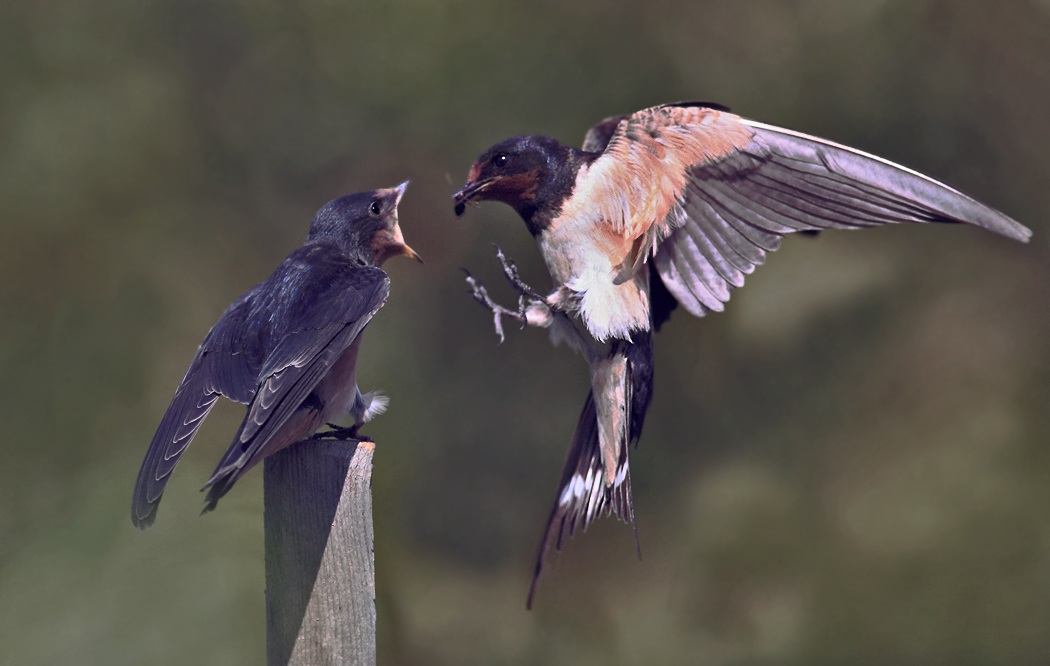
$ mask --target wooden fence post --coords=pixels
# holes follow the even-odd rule
[[[264,460],[265,558],[267,625],[267,662],[269,666],[332,664],[376,664],[376,628],[374,546],[371,493],[373,443],[332,440],[317,440],[296,444]]]

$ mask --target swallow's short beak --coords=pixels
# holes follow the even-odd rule
[[[395,206],[399,204],[411,180],[407,180],[394,188],[392,188],[393,192],[396,193],[396,197]]]
[[[466,204],[479,195],[495,181],[494,177],[482,180],[473,180],[469,182],[460,190],[453,195],[455,207],[455,215],[460,216],[464,213]]]
[[[399,224],[395,222],[393,227],[380,233],[376,236],[375,247],[378,253],[378,262],[380,266],[387,259],[392,256],[400,255],[409,257],[423,264],[423,259],[411,247],[406,244]]]
[[[414,259],[420,263],[424,263],[423,259],[410,247],[406,244],[402,243],[400,250],[401,254],[410,258]]]
[[[393,227],[382,232],[376,237],[377,249],[380,249],[379,260],[380,264],[391,256],[400,255],[409,257],[423,263],[422,259],[416,251],[406,244],[395,213]],[[411,181],[407,180],[397,186],[386,191],[395,198],[394,211],[400,202]]]
[[[401,252],[404,256],[414,259],[420,263],[424,263],[420,255],[405,243],[400,228],[399,223],[395,228],[395,232],[402,245]],[[397,195],[397,202],[399,203],[411,180],[406,180],[395,188]]]

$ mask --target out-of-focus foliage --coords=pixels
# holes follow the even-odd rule
[[[139,534],[129,522],[129,493],[145,447],[196,345],[226,305],[300,243],[315,209],[338,194],[414,179],[402,207],[402,227],[428,264],[392,261],[393,297],[366,333],[360,379],[391,394],[392,409],[368,430],[379,441],[374,478],[381,662],[392,664],[658,664],[1045,663],[1050,653],[1050,192],[1050,4],[1038,0],[971,3],[925,0],[753,2],[391,2],[17,1],[0,8],[0,361],[5,386],[0,403],[0,664],[260,664],[264,654],[261,473],[247,476],[213,513],[198,519],[201,486],[242,416],[239,406],[217,410],[174,477],[153,530]],[[522,609],[535,547],[586,384],[584,365],[537,331],[515,331],[498,347],[488,317],[467,297],[459,267],[469,267],[505,298],[490,242],[498,242],[536,284],[546,280],[531,240],[511,211],[491,203],[454,220],[449,197],[480,150],[508,135],[543,132],[574,143],[601,117],[679,98],[720,101],[747,116],[855,145],[942,178],[1031,226],[1037,234],[1027,247],[971,229],[912,227],[793,238],[736,294],[726,313],[699,321],[678,313],[657,339],[657,394],[633,468],[643,561],[636,561],[630,530],[609,520],[573,540],[541,584],[535,612]]]

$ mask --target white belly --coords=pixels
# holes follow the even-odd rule
[[[561,219],[545,231],[540,240],[541,249],[552,277],[559,286],[563,285],[580,296],[580,315],[589,332],[601,342],[613,337],[629,339],[631,330],[649,330],[648,270],[645,266],[631,279],[619,285],[613,283],[630,246],[620,236],[607,230],[606,225]]]

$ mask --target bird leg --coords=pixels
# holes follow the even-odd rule
[[[529,308],[527,308],[528,323],[539,327],[549,327],[556,314],[569,315],[579,310],[581,295],[564,285],[558,287],[548,295],[544,295],[523,281],[518,273],[515,262],[505,256],[500,248],[496,245],[497,255],[508,282],[523,296],[529,300]]]
[[[325,423],[331,430],[322,431],[315,433],[307,439],[311,440],[332,439],[357,442],[366,441],[371,441],[371,438],[357,434],[361,424],[355,424],[349,427],[341,427],[336,424],[330,423]]]
[[[465,269],[466,279],[471,288],[471,293],[475,300],[493,313],[495,330],[502,343],[505,339],[502,324],[502,317],[507,316],[522,322],[522,327],[529,325],[544,328],[550,327],[559,316],[566,318],[579,306],[579,295],[563,285],[546,296],[523,281],[518,272],[515,262],[505,256],[499,247],[495,246],[504,275],[510,284],[519,294],[518,308],[512,309],[497,304],[488,293],[486,288]]]
[[[505,340],[505,336],[502,324],[502,317],[507,316],[522,322],[523,327],[528,323],[527,312],[524,296],[519,296],[518,310],[513,310],[500,305],[492,299],[483,285],[464,269],[466,280],[471,289],[471,295],[478,303],[492,312],[495,330],[502,344]]]
[[[495,246],[497,253],[497,257],[501,264],[503,272],[511,286],[515,288],[523,297],[542,302],[547,301],[546,297],[521,279],[514,261],[506,257],[499,246]]]

